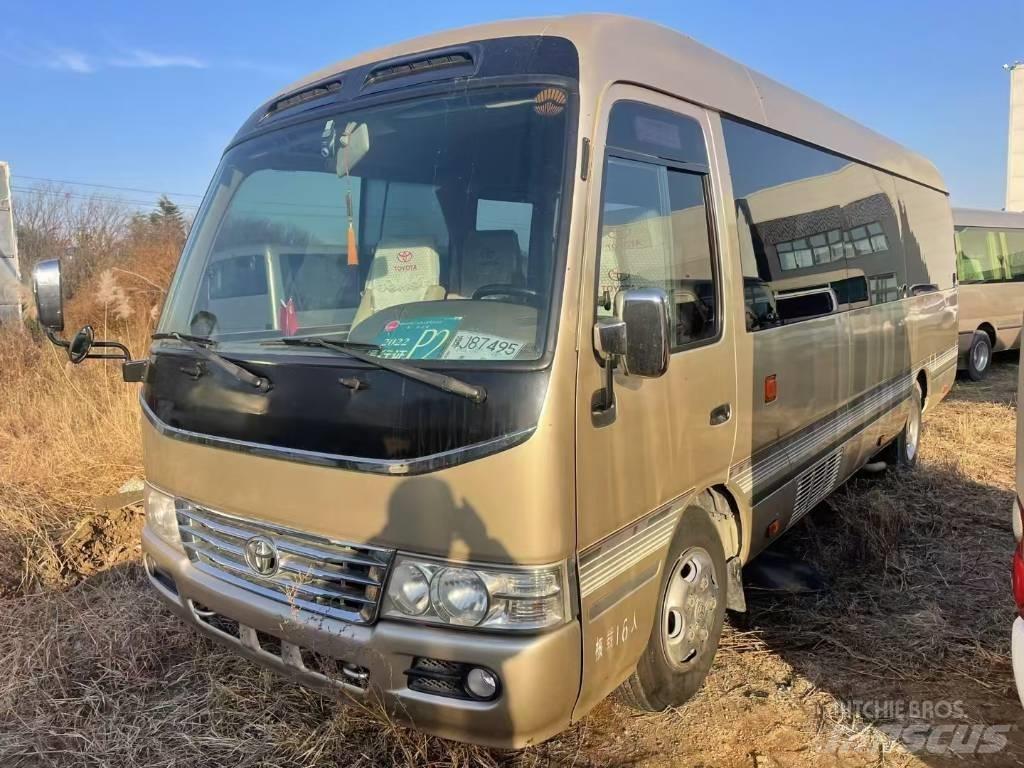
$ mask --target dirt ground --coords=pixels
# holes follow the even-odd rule
[[[997,360],[990,379],[980,385],[965,381],[926,420],[921,462],[914,472],[857,477],[787,534],[776,548],[819,569],[828,588],[799,595],[748,590],[749,613],[733,617],[705,690],[683,708],[656,715],[638,713],[611,699],[559,738],[520,753],[490,752],[434,739],[391,725],[372,714],[308,691],[244,662],[195,635],[157,604],[138,566],[137,515],[112,512],[89,513],[50,549],[62,569],[61,588],[9,591],[0,602],[0,766],[381,766],[385,765],[638,766],[1009,766],[1024,764],[1022,709],[1014,691],[1008,635],[1015,612],[1009,580],[1017,364],[1011,357]]]

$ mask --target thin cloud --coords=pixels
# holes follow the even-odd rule
[[[108,66],[128,68],[182,68],[203,69],[208,66],[206,62],[193,56],[174,54],[163,54],[140,48],[137,48],[107,60]]]
[[[18,65],[39,69],[48,69],[83,74],[93,74],[103,69],[116,68],[159,69],[173,68],[204,69],[209,66],[207,62],[193,55],[174,53],[163,53],[144,48],[132,48],[120,49],[113,53],[91,53],[78,49],[41,45],[33,46],[18,42],[12,45],[0,46],[0,57],[8,59]]]
[[[84,74],[90,74],[96,71],[95,62],[86,54],[73,50],[58,50],[50,52],[48,59],[44,59],[46,66],[51,69],[64,70]]]

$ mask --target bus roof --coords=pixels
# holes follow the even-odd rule
[[[1005,229],[1024,229],[1024,213],[995,210],[964,208],[953,208],[954,226],[964,226]]]
[[[580,88],[584,96],[598,96],[612,82],[630,82],[640,84],[783,133],[946,192],[942,177],[930,161],[887,138],[676,31],[654,23],[618,15],[586,14],[569,16],[503,21],[466,27],[420,37],[367,52],[312,73],[281,91],[275,99],[345,70],[396,57],[477,40],[514,36],[546,36],[567,38],[576,46],[580,59]]]

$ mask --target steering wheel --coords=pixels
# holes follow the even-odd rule
[[[519,303],[531,306],[539,306],[540,302],[538,292],[532,289],[510,285],[502,284],[488,284],[480,287],[475,290],[472,295],[472,299],[477,300],[493,296],[502,296],[517,299]]]

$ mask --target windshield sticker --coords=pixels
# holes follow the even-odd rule
[[[442,355],[443,359],[458,360],[470,359],[475,360],[513,360],[524,346],[523,342],[494,335],[461,331],[456,334]]]
[[[438,359],[456,332],[463,317],[431,317],[399,321],[394,319],[388,323],[374,341],[381,348],[375,353],[378,357],[396,359]]]

